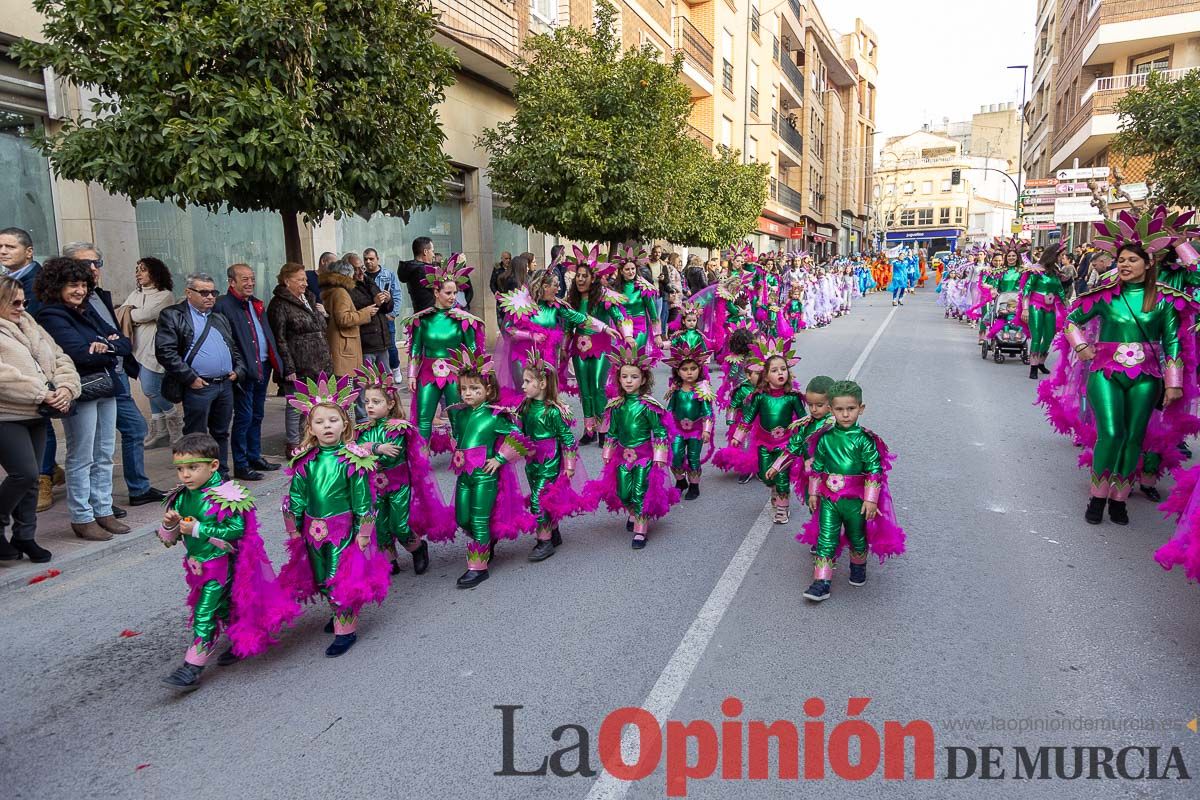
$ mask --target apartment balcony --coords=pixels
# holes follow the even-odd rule
[[[803,136],[785,119],[780,119],[777,113],[773,112],[772,117],[772,128],[784,145],[779,152],[780,158],[787,162],[786,166],[800,166],[803,153]]]
[[[791,95],[796,105],[802,105],[804,97],[804,77],[801,70],[788,54],[784,54],[780,61],[781,69],[784,79],[781,83],[782,87]]]
[[[677,16],[674,20],[674,48],[684,55],[682,76],[690,91],[692,99],[711,96],[714,89],[714,46],[687,17]]]
[[[1066,121],[1059,121],[1053,139],[1051,164],[1056,170],[1076,158],[1085,163],[1106,147],[1118,130],[1117,104],[1130,90],[1146,85],[1147,73],[1140,73],[1097,78],[1082,96],[1080,106]],[[1197,68],[1197,66],[1157,72],[1165,79],[1174,80]]]
[[[1083,66],[1097,66],[1114,63],[1124,65],[1127,59],[1159,49],[1182,44],[1200,33],[1200,0],[1107,0],[1093,3],[1087,29],[1081,38],[1084,42],[1078,63]]]
[[[797,213],[803,213],[803,202],[801,193],[795,189],[782,182],[777,182],[775,199],[785,208]]]
[[[707,150],[712,151],[714,144],[713,138],[699,129],[689,124],[687,127],[686,134],[699,142],[706,147]]]

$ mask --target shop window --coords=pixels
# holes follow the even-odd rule
[[[48,162],[33,146],[29,138],[40,121],[36,117],[0,110],[0,175],[5,176],[0,183],[0,227],[19,227],[29,232],[34,243],[35,258],[40,261],[57,254],[58,249],[50,173]]]

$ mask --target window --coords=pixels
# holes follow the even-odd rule
[[[895,194],[896,188],[896,184],[892,183],[888,183],[886,187],[886,194],[890,196]]]
[[[912,227],[915,223],[915,212],[910,209],[905,209],[900,212],[900,225],[906,227]]]
[[[32,145],[30,138],[35,128],[43,123],[40,119],[0,109],[0,174],[5,175],[4,191],[0,193],[0,225],[20,227],[29,232],[33,240],[35,258],[43,261],[58,251],[49,163]]]
[[[915,191],[915,187],[914,183],[910,182],[906,182],[903,186],[903,192],[906,194],[913,194]]]
[[[1165,52],[1155,54],[1138,59],[1135,63],[1133,72],[1137,75],[1145,75],[1152,71],[1165,71],[1169,69],[1169,53]]]
[[[640,36],[640,42],[643,47],[648,44],[654,48],[657,53],[657,60],[663,63],[666,59],[666,54],[663,46],[653,37],[645,31],[641,31]]]
[[[952,188],[951,180],[946,179],[941,181],[941,192],[950,192]]]
[[[759,36],[761,24],[760,21],[760,10],[757,2],[753,2],[750,11],[750,27],[751,33],[757,37]]]
[[[918,225],[923,226],[928,226],[933,224],[933,209],[918,209]]]
[[[944,225],[948,225],[950,222],[950,208],[940,208],[939,211],[939,224]]]
[[[557,21],[557,15],[558,5],[557,0],[530,0],[530,9],[533,16],[540,21],[549,25],[554,25]]]
[[[757,162],[757,139],[753,137],[748,137],[747,154],[748,161],[753,162]]]
[[[921,192],[923,194],[931,194],[933,191],[933,185],[932,181],[922,181]]]
[[[721,144],[727,147],[732,147],[732,137],[733,123],[730,118],[723,116],[721,120]]]
[[[721,43],[722,65],[722,84],[725,91],[733,92],[733,62],[734,42],[733,35],[727,29],[723,29]]]
[[[960,226],[963,224],[964,214],[964,209],[961,207],[956,207],[954,210],[954,214],[955,224]]]

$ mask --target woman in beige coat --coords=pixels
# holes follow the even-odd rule
[[[360,310],[356,308],[350,293],[355,287],[354,268],[347,261],[339,260],[328,265],[318,278],[321,294],[321,301],[328,314],[327,338],[332,359],[334,373],[338,376],[353,375],[363,364],[360,327],[365,324],[380,311],[377,305],[368,306]]]
[[[151,413],[148,432],[144,442],[145,449],[177,440],[182,435],[183,421],[182,408],[171,403],[161,396],[161,388],[165,371],[155,357],[155,338],[159,315],[163,309],[176,302],[173,292],[173,279],[165,263],[155,257],[143,257],[137,262],[135,276],[138,287],[131,293],[118,310],[118,318],[127,311],[131,328],[129,332],[133,347],[133,354],[140,367],[139,380],[143,392],[149,402]]]
[[[28,556],[35,564],[51,560],[51,553],[35,542],[38,479],[48,423],[46,414],[61,415],[68,413],[80,392],[80,379],[72,361],[25,310],[26,299],[21,283],[10,277],[0,277],[0,467],[6,475],[0,486],[0,526],[12,521],[11,543],[0,528],[0,564]]]

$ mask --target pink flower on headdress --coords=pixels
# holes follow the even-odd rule
[[[585,335],[577,337],[576,344],[577,350],[584,353],[589,352],[592,348],[592,337]]]
[[[442,378],[449,376],[451,372],[451,368],[449,362],[445,359],[439,358],[433,362],[431,370],[435,377]]]
[[[456,450],[452,458],[451,463],[454,468],[460,470],[464,467],[466,459],[465,452],[461,450]]]
[[[622,457],[623,461],[628,465],[632,465],[638,460],[638,454],[636,450],[632,448],[626,448],[623,450]]]
[[[831,474],[826,477],[826,484],[829,489],[836,493],[845,487],[845,476],[838,474]]]
[[[187,558],[187,568],[193,575],[200,576],[203,570],[203,566],[201,562],[194,558]]]
[[[1113,360],[1125,367],[1133,367],[1145,361],[1146,355],[1142,343],[1138,342],[1131,343],[1122,343],[1116,350],[1113,356]]]
[[[311,521],[309,528],[309,535],[312,540],[318,543],[323,541],[328,536],[329,532],[328,526],[324,519],[316,518]]]

